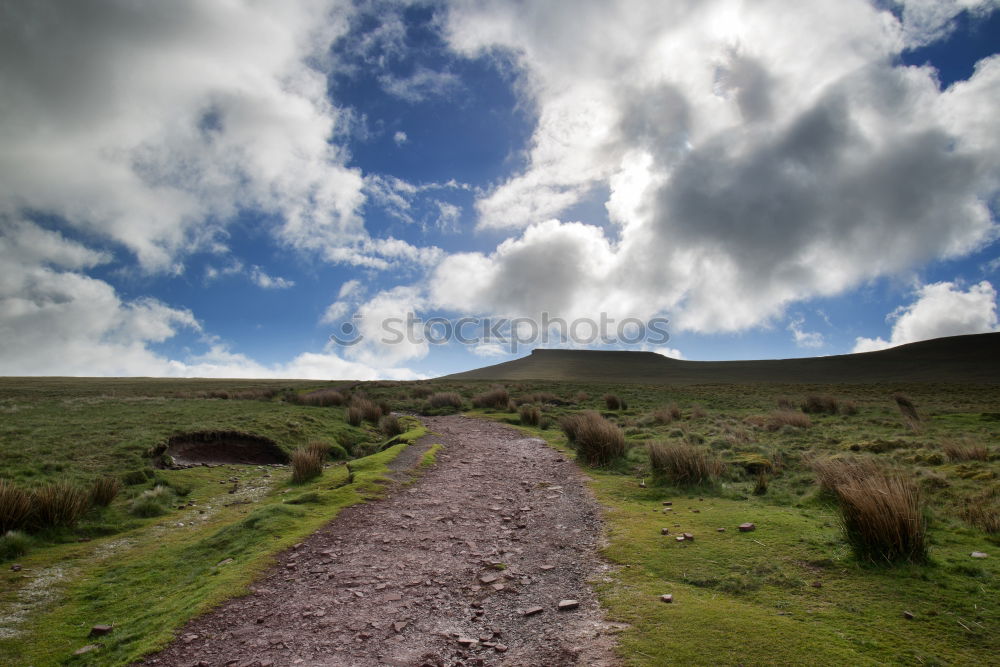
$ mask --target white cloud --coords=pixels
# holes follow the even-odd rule
[[[858,337],[853,352],[867,352],[919,341],[948,336],[999,331],[996,307],[996,291],[988,281],[983,281],[963,291],[960,286],[950,282],[942,282],[925,285],[917,291],[917,300],[907,306],[901,306],[886,319],[894,321],[890,339]]]
[[[271,276],[257,266],[251,268],[250,277],[253,283],[264,289],[285,289],[293,287],[296,282],[279,276]]]
[[[653,348],[652,352],[653,351],[664,356],[675,359],[680,360],[684,360],[685,358],[682,352],[675,348],[663,347]]]
[[[787,328],[793,335],[793,339],[796,345],[801,348],[819,348],[824,346],[825,342],[823,335],[819,332],[811,332],[803,330],[804,320],[801,316],[792,319]]]
[[[482,343],[470,347],[471,352],[477,356],[492,359],[505,356],[510,356],[511,352],[502,345],[495,343]]]
[[[453,73],[446,71],[435,71],[419,65],[408,77],[399,77],[386,73],[379,77],[379,81],[385,91],[390,94],[411,103],[420,102],[430,97],[441,96],[446,96],[453,91],[459,89],[461,85],[459,78]]]
[[[4,108],[0,128],[0,215],[13,218],[28,210],[55,215],[81,231],[122,245],[135,255],[144,270],[178,272],[187,252],[216,247],[228,223],[246,209],[271,215],[270,232],[279,243],[332,261],[384,269],[399,263],[379,256],[380,243],[371,239],[359,212],[366,199],[361,171],[348,165],[343,143],[353,121],[351,112],[340,108],[328,96],[327,76],[339,63],[329,55],[332,43],[347,33],[354,6],[345,0],[289,0],[278,9],[245,0],[222,3],[199,2],[83,5],[23,0],[9,4],[0,27],[0,59],[11,66],[0,69],[0,87],[4,92]],[[433,77],[418,76],[413,90],[432,89]]]
[[[444,258],[432,274],[426,294],[434,306],[464,312],[537,313],[540,309],[566,316],[604,310],[616,316],[670,314],[674,328],[699,332],[744,330],[780,318],[788,305],[812,297],[838,295],[873,278],[908,271],[932,259],[961,256],[997,237],[988,204],[1000,194],[1000,120],[993,101],[1000,95],[1000,56],[982,61],[970,80],[940,91],[933,69],[897,65],[909,34],[926,33],[940,18],[910,25],[862,0],[820,0],[792,5],[776,1],[706,0],[698,3],[600,0],[520,4],[471,0],[452,4],[446,25],[450,45],[469,57],[486,54],[515,63],[524,105],[538,113],[524,168],[478,200],[479,227],[516,234],[491,253],[461,253]],[[602,195],[612,224],[607,228],[549,218]]]
[[[974,14],[983,15],[1000,8],[1000,2],[996,0],[901,0],[905,39],[908,46],[915,47],[924,45],[948,36],[954,28],[954,19],[960,12],[968,10]]]
[[[393,140],[398,146],[402,146],[404,144],[408,142],[408,136],[406,132],[402,131],[396,131],[393,136]]]
[[[330,379],[413,379],[419,375],[405,368],[346,360],[331,349],[318,353],[302,353],[287,363],[261,364],[230,350],[216,341],[206,353],[176,360],[154,350],[155,345],[171,339],[186,330],[205,338],[201,324],[189,309],[173,307],[151,298],[123,300],[109,283],[85,275],[79,271],[107,262],[108,255],[94,251],[58,233],[21,221],[9,224],[0,219],[0,298],[0,375],[143,376],[186,377],[276,377]]]

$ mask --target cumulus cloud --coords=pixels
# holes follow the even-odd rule
[[[877,276],[903,272],[934,258],[961,256],[996,238],[996,226],[988,207],[1000,190],[1000,121],[992,109],[1000,89],[1000,56],[980,61],[971,79],[941,91],[932,68],[900,66],[898,56],[916,34],[930,34],[961,9],[955,2],[915,2],[898,17],[862,0],[828,0],[790,5],[779,1],[629,2],[584,1],[519,4],[472,0],[453,3],[445,27],[450,46],[468,57],[487,55],[513,63],[520,73],[518,88],[527,106],[536,110],[536,127],[521,170],[478,199],[479,227],[513,234],[492,253],[461,253],[444,258],[428,281],[429,302],[444,309],[531,314],[543,310],[563,314],[607,312],[647,317],[668,311],[676,328],[699,332],[743,330],[779,318],[788,305],[807,298],[837,295]],[[603,199],[611,225],[584,224],[555,218],[573,205]],[[943,12],[915,23],[932,5]]]
[[[907,306],[902,306],[888,316],[887,320],[894,321],[889,341],[880,338],[857,337],[853,352],[865,352],[883,349],[908,343],[947,336],[994,332],[999,330],[996,308],[996,291],[990,282],[982,281],[964,290],[953,282],[942,282],[925,285],[917,291],[917,300]]]
[[[804,318],[797,317],[792,319],[787,328],[792,333],[794,342],[798,347],[805,348],[819,348],[824,346],[825,342],[822,333],[803,330]]]
[[[408,136],[406,132],[402,131],[396,131],[393,136],[393,140],[398,146],[402,146],[404,144],[408,142]]]
[[[190,310],[174,307],[152,298],[122,299],[110,283],[84,275],[83,271],[109,262],[107,253],[95,251],[58,233],[21,220],[0,225],[0,263],[5,269],[0,275],[0,375],[29,375],[209,377],[280,377],[332,379],[418,378],[418,374],[409,369],[385,364],[368,364],[345,359],[334,349],[301,354],[286,363],[262,364],[230,350],[223,343],[211,342],[206,352],[179,359],[155,351],[156,346],[186,331],[208,340],[202,326]]]
[[[287,289],[293,287],[296,283],[292,280],[277,276],[271,276],[264,271],[258,266],[253,266],[250,272],[250,277],[253,283],[264,289]]]

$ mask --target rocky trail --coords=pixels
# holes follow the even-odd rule
[[[602,531],[599,509],[576,466],[544,443],[499,424],[456,416],[425,419],[431,433],[396,459],[396,483],[384,499],[351,507],[300,545],[280,555],[277,566],[253,585],[253,594],[230,601],[185,626],[167,649],[144,660],[143,665],[260,667],[292,665],[436,667],[473,665],[608,666],[617,664],[613,651],[616,628],[605,622],[588,581],[601,576],[606,566],[595,555]],[[409,485],[407,472],[431,444],[442,443],[437,464]]]

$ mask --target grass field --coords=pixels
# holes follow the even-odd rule
[[[608,542],[603,555],[619,567],[597,586],[611,618],[628,624],[619,639],[626,664],[990,664],[1000,652],[998,562],[1000,386],[959,384],[825,385],[732,384],[675,386],[568,382],[485,382],[441,380],[415,383],[374,382],[351,388],[398,411],[436,414],[462,411],[516,425],[575,456],[559,421],[591,410],[621,434],[625,453],[602,468],[587,468],[596,496],[607,509]],[[5,557],[0,605],[0,655],[4,664],[125,664],[166,641],[184,620],[245,587],[278,550],[292,545],[348,505],[378,493],[381,470],[405,444],[394,445],[370,423],[349,426],[345,406],[316,407],[297,404],[294,396],[339,385],[334,383],[160,380],[7,379],[0,382],[0,478],[30,489],[63,479],[83,485],[107,475],[131,479],[108,508],[90,510],[75,527],[52,528],[27,535],[27,554]],[[890,563],[860,557],[842,528],[839,496],[820,491],[816,461],[867,459],[911,482],[923,497],[919,515],[926,524],[926,556]],[[292,486],[287,466],[226,465],[154,470],[146,453],[177,433],[219,430],[265,435],[288,452],[317,439],[341,445],[356,457],[347,465],[331,460],[321,478]],[[674,451],[680,446],[719,465],[695,486],[673,481],[651,466],[648,444]],[[135,499],[159,486],[168,488],[172,503],[163,516],[134,516]],[[115,632],[98,640],[86,638],[92,624],[115,624]],[[72,657],[74,649],[100,642],[101,653]],[[745,521],[756,524],[753,533],[736,529]],[[434,448],[420,462],[432,463]]]

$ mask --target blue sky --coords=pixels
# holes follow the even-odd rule
[[[666,318],[671,340],[609,346],[707,360],[844,354],[946,335],[998,330],[995,287],[1000,281],[997,206],[1000,189],[1000,11],[995,0],[807,3],[675,2],[301,1],[268,8],[247,2],[215,5],[191,1],[168,8],[101,1],[85,11],[56,2],[12,2],[0,26],[0,84],[7,98],[0,124],[0,373],[11,375],[132,375],[352,378],[435,376],[522,356],[489,344],[380,343],[381,322],[390,317],[498,318]],[[357,346],[336,345],[328,337],[348,321],[365,336]]]

